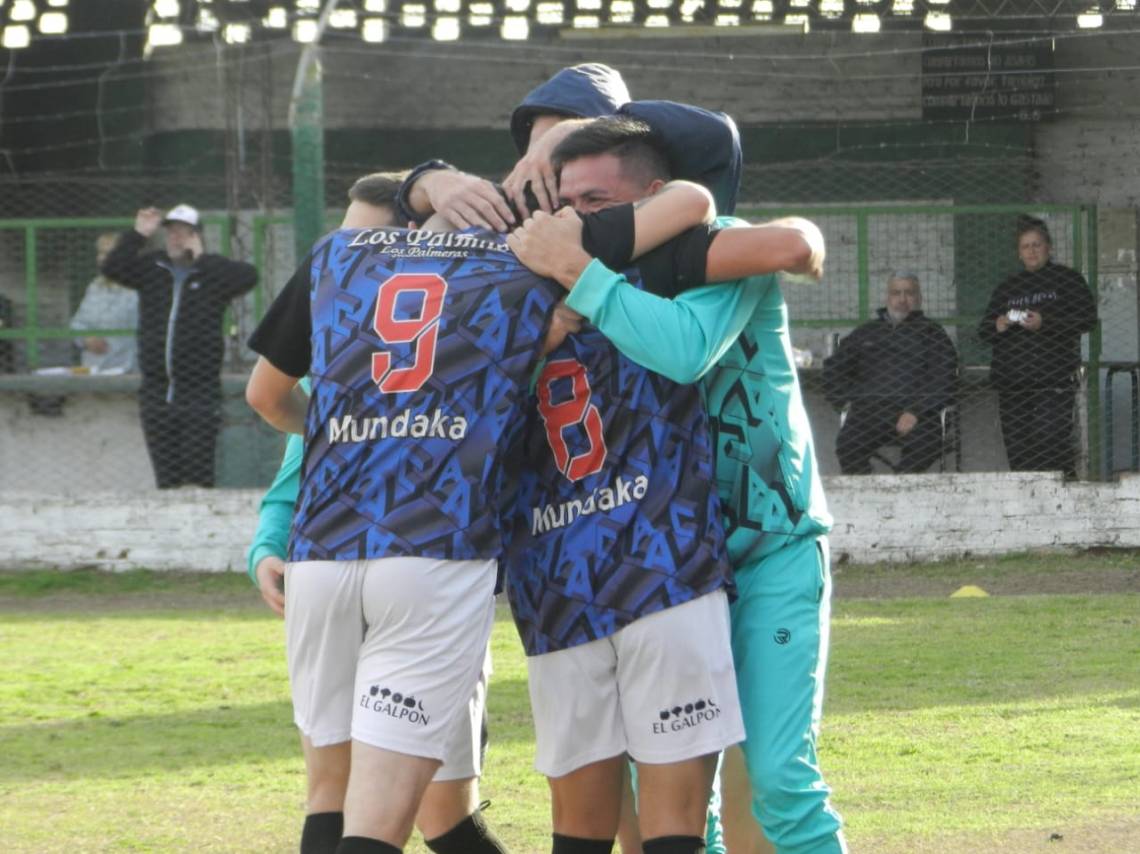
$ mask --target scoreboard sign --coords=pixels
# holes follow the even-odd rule
[[[960,44],[942,41],[927,44],[922,55],[922,117],[929,120],[963,120],[993,118],[1026,121],[1038,121],[1051,116],[1055,105],[1053,64],[1055,43],[1050,39],[1036,41],[989,45],[976,43]]]

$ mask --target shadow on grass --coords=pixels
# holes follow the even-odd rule
[[[167,772],[235,764],[268,763],[301,758],[297,729],[293,725],[291,703],[285,701],[246,705],[224,706],[170,714],[149,714],[119,717],[90,717],[72,721],[0,727],[0,789],[9,784],[100,778],[133,777],[150,772]],[[534,741],[528,705],[518,704],[520,694],[525,702],[526,686],[522,680],[505,680],[492,686],[491,737],[494,744],[503,746]]]

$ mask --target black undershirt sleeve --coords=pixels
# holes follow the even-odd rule
[[[248,340],[248,346],[265,358],[278,369],[290,376],[301,378],[307,374],[311,365],[310,259],[306,259],[279,293]]]
[[[644,255],[635,262],[631,262],[635,233],[633,204],[625,204],[583,216],[582,244],[587,253],[598,259],[609,269],[620,272],[634,266],[640,270],[644,291],[667,298],[673,298],[686,291],[706,284],[706,271],[708,251],[719,230],[712,226],[698,226],[690,229]]]

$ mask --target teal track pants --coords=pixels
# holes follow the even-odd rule
[[[799,538],[758,562],[736,570],[738,597],[731,605],[732,643],[740,698],[747,739],[742,745],[753,793],[753,812],[778,854],[838,854],[846,851],[839,816],[828,802],[830,790],[823,779],[816,752],[821,716],[827,658],[831,587],[827,538]]]

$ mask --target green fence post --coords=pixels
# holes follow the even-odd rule
[[[31,371],[39,367],[38,339],[38,294],[37,239],[36,226],[28,224],[25,229],[25,275],[26,305],[24,326],[25,354],[27,366]]]
[[[314,56],[304,71],[292,104],[291,119],[293,177],[294,237],[296,258],[300,259],[306,257],[310,248],[324,232],[323,115],[322,77],[319,57]]]
[[[1102,343],[1101,323],[1099,319],[1089,337],[1089,358],[1087,388],[1087,429],[1089,440],[1089,471],[1091,480],[1094,473],[1101,474],[1107,479],[1112,477],[1112,472],[1102,472],[1101,466],[1102,448],[1102,427],[1100,391],[1100,359]],[[1087,279],[1095,305],[1098,305],[1098,286],[1099,264],[1097,215],[1096,206],[1081,207],[1075,219],[1079,220],[1081,213],[1087,217],[1086,237]]]

